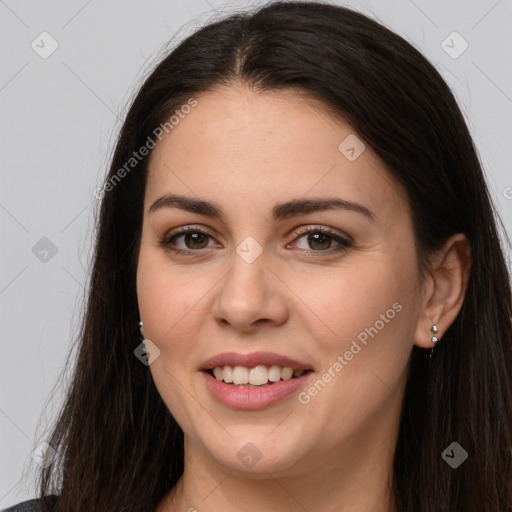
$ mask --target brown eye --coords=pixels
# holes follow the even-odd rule
[[[179,230],[179,232],[165,237],[160,242],[164,249],[177,253],[182,253],[199,251],[208,247],[208,243],[211,236],[197,229],[189,228]]]
[[[178,236],[174,238],[179,238],[179,236],[183,236],[184,241],[187,249],[201,249],[205,248],[208,244],[208,235],[198,232],[189,232]]]
[[[337,234],[327,230],[314,227],[310,227],[302,231],[294,233],[298,236],[297,240],[305,238],[307,247],[298,247],[307,251],[318,252],[329,252],[345,250],[347,248],[351,246],[351,242]],[[338,245],[333,248],[332,245],[333,241]]]
[[[314,249],[329,249],[333,239],[332,237],[323,233],[317,233],[315,234],[308,234],[307,237],[308,244]]]
[[[352,245],[351,240],[345,238],[336,233],[323,228],[309,226],[308,228],[294,233],[297,236],[296,240],[306,239],[306,247],[299,247],[299,249],[318,254],[338,252],[345,250]],[[177,254],[193,255],[211,247],[208,244],[209,240],[213,240],[212,236],[198,229],[190,227],[180,229],[166,236],[160,241],[160,245],[167,251]],[[338,245],[333,246],[333,242]]]

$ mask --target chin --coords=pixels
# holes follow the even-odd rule
[[[235,435],[226,443],[218,443],[212,444],[212,437],[203,440],[203,445],[210,457],[228,470],[256,478],[268,478],[269,474],[286,473],[304,459],[306,452],[304,440],[299,437],[283,431],[275,435],[269,434],[275,427],[277,423],[270,427],[253,429],[253,433],[247,432],[247,428],[240,427],[240,435]],[[227,429],[230,433],[234,430]]]

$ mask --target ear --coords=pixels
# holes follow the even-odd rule
[[[443,247],[432,256],[430,274],[423,285],[424,295],[414,339],[414,344],[422,348],[433,348],[432,340],[433,332],[431,331],[432,325],[437,325],[439,331],[434,335],[440,340],[457,316],[462,306],[467,288],[471,266],[471,250],[469,242],[463,233],[459,233],[450,237],[445,243]]]

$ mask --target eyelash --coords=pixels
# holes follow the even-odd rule
[[[336,233],[328,229],[314,226],[308,226],[307,228],[295,231],[294,235],[299,238],[310,233],[318,233],[327,236],[340,244],[337,248],[324,250],[312,250],[308,251],[314,256],[324,253],[330,254],[342,252],[352,246],[352,241],[342,237]],[[190,249],[186,250],[182,249],[178,249],[170,247],[172,240],[180,236],[190,233],[197,233],[212,238],[212,236],[205,232],[192,226],[180,228],[170,234],[164,236],[159,242],[164,249],[178,255],[194,256],[198,253],[205,251],[207,249]]]

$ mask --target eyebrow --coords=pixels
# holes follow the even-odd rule
[[[294,216],[307,214],[318,211],[323,211],[335,209],[341,209],[360,213],[372,220],[376,222],[376,217],[374,213],[366,207],[360,204],[338,198],[321,198],[317,199],[297,199],[275,205],[272,210],[274,221],[283,220]],[[150,213],[166,208],[176,208],[201,215],[225,221],[225,216],[220,206],[212,202],[204,200],[186,196],[171,194],[167,194],[153,201],[148,211]]]

